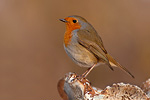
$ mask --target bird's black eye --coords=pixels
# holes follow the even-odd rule
[[[76,23],[77,21],[78,20],[73,20],[73,23]]]

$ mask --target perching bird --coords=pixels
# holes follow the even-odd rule
[[[60,21],[64,22],[66,25],[66,31],[64,37],[64,47],[66,52],[71,59],[80,66],[85,67],[89,67],[87,71],[81,75],[85,78],[94,67],[99,65],[101,63],[107,64],[111,70],[113,70],[112,66],[118,67],[125,71],[126,72],[134,78],[134,77],[126,68],[122,66],[110,55],[109,55],[104,47],[101,37],[98,34],[92,25],[86,20],[83,17],[75,15],[73,16],[69,16],[64,19],[60,19]]]

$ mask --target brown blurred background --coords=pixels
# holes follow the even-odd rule
[[[102,88],[117,82],[122,82],[134,84],[140,86],[142,82],[150,77],[150,8],[150,0],[93,0],[89,1],[85,0],[20,0],[0,0],[0,100],[59,100],[61,99],[57,91],[57,83],[59,79],[69,72],[76,72],[81,75],[87,68],[82,68],[77,66],[66,54],[63,48],[63,37],[65,30],[65,24],[57,20],[60,18],[64,18],[70,15],[79,15],[85,17],[95,28],[102,38],[106,49],[115,59],[128,69],[137,77],[133,79],[125,73],[119,69],[115,68],[115,72],[111,71],[107,66],[101,66],[96,68],[91,72],[87,78],[92,82],[92,85]]]

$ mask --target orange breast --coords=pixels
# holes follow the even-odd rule
[[[66,47],[68,46],[70,41],[71,41],[72,35],[73,35],[75,34],[71,34],[73,30],[78,29],[80,29],[81,26],[77,23],[66,23],[66,31],[64,37],[64,43]]]
[[[67,30],[65,33],[64,38],[64,43],[66,47],[67,47],[67,46],[71,40],[72,36],[71,31]]]

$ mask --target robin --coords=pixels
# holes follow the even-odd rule
[[[104,47],[101,37],[98,34],[94,28],[87,20],[80,16],[74,15],[73,16],[69,16],[63,19],[60,19],[60,21],[64,22],[66,25],[66,31],[64,35],[64,48],[69,57],[77,64],[82,67],[88,67],[88,69],[85,73],[81,74],[83,75],[81,76],[85,78],[95,66],[97,66],[102,63],[108,65],[108,67],[112,70],[113,70],[112,66],[118,67],[125,71],[126,72],[134,78],[134,77],[126,68],[122,66],[109,54],[108,53]]]

